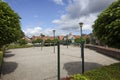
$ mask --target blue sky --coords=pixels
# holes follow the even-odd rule
[[[83,22],[84,23],[83,28],[83,33],[90,34],[88,33],[92,32],[92,28],[91,27],[94,21],[100,13],[101,12],[109,5],[115,0],[3,0],[6,2],[10,5],[13,10],[19,14],[22,19],[21,20],[21,25],[22,29],[25,33],[26,35],[30,37],[34,35],[39,35],[42,33],[46,35],[53,35],[53,34],[52,30],[55,29],[56,31],[56,35],[67,35],[68,33],[77,34],[79,35],[79,27],[78,23],[81,22]]]

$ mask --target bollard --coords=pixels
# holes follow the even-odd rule
[[[42,52],[43,48],[44,43],[42,41],[41,46],[41,50]]]

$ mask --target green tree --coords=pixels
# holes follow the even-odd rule
[[[21,31],[20,35],[21,33],[20,37],[22,38],[26,36],[25,35],[23,31],[21,29]]]
[[[89,44],[90,42],[90,38],[88,36],[86,39],[86,44]]]
[[[49,39],[45,40],[45,43],[49,43],[53,42]]]
[[[45,35],[41,33],[40,35],[41,37],[45,37]]]
[[[35,43],[37,43],[36,40],[32,40],[33,45]]]
[[[13,11],[7,3],[3,2],[0,0],[0,49],[3,45],[8,44],[12,42],[17,41],[19,38],[20,40],[22,29],[21,31],[20,22],[20,18],[18,14]]]
[[[85,39],[81,38],[83,39],[79,38],[76,38],[75,41],[76,43],[85,42]]]
[[[24,39],[20,39],[19,41],[18,39],[18,43],[21,45],[26,45],[27,43],[28,42]]]
[[[99,15],[97,20],[95,22],[93,26],[93,32],[94,34],[100,41],[109,46],[117,48],[120,48],[120,0],[117,0],[114,2],[106,9]]]
[[[48,39],[46,41],[45,39],[45,44],[43,45],[50,46],[52,42],[52,40]]]
[[[52,41],[56,43],[61,41],[60,40],[59,38],[58,38],[54,38],[56,39]]]
[[[80,43],[80,38],[76,38],[75,41],[76,43]]]
[[[42,43],[43,40],[42,39],[38,39],[37,38],[36,43]]]
[[[68,44],[71,44],[72,42],[72,40],[70,39],[68,39]]]

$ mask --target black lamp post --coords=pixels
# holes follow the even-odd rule
[[[80,39],[81,51],[81,59],[83,57],[82,54],[82,43],[81,45],[82,41],[82,29],[83,23],[81,22],[79,23],[80,27]]]
[[[82,64],[82,74],[84,74],[84,41],[82,39],[82,29],[83,23],[81,22],[80,23],[79,22],[81,35],[80,40],[81,48],[81,52]]]
[[[67,49],[68,47],[68,43],[69,45],[68,38],[68,34],[66,39],[67,41]]]
[[[55,52],[55,30],[53,30],[54,40],[54,54]]]

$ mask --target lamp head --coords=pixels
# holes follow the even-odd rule
[[[55,32],[55,30],[52,31]]]
[[[83,25],[83,23],[81,22],[79,24],[81,28]]]

